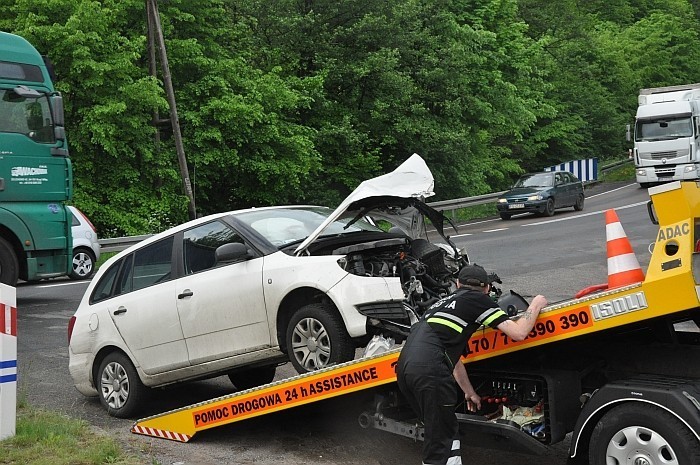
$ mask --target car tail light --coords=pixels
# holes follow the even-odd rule
[[[97,233],[97,231],[93,224],[91,222],[85,215],[83,212],[76,208],[76,210],[88,224],[95,233]]]
[[[70,343],[70,342],[76,319],[76,318],[77,317],[73,316],[69,319],[68,328],[68,343]]]

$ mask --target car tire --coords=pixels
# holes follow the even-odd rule
[[[700,463],[700,443],[691,431],[674,416],[662,409],[651,405],[634,403],[628,403],[613,408],[602,417],[591,433],[588,464],[593,465],[605,465],[611,463],[633,463],[696,464]]]
[[[554,198],[549,198],[547,201],[543,214],[548,217],[550,217],[554,215],[555,207],[555,202]]]
[[[129,359],[123,354],[119,352],[112,352],[103,359],[99,367],[96,378],[96,383],[101,404],[105,407],[110,416],[121,418],[129,418],[139,411],[145,403],[148,393],[148,389],[141,381],[135,368]]]
[[[13,287],[16,287],[19,277],[19,265],[17,257],[11,245],[4,239],[0,238],[0,282]]]
[[[299,373],[311,372],[331,365],[353,360],[355,352],[355,347],[343,324],[342,320],[333,306],[321,303],[307,305],[298,309],[292,316],[286,331],[286,345],[291,363]]]
[[[271,365],[267,366],[263,366],[233,371],[228,373],[229,381],[235,386],[237,390],[242,391],[263,385],[272,382],[276,373],[276,365]]]
[[[509,220],[511,218],[511,214],[507,213],[500,213],[500,218],[503,220]]]
[[[96,259],[94,252],[86,248],[80,247],[73,250],[72,265],[72,269],[69,275],[70,279],[78,280],[90,278],[94,272]]]
[[[574,210],[577,211],[582,211],[584,207],[584,194],[579,194],[574,205]]]

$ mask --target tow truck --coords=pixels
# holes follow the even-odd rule
[[[549,447],[570,437],[568,464],[700,465],[700,257],[700,183],[696,181],[677,181],[650,188],[648,208],[651,221],[659,226],[648,268],[642,281],[615,288],[598,289],[583,296],[549,305],[542,311],[532,332],[524,341],[515,342],[497,330],[481,329],[468,341],[469,353],[464,359],[477,392],[482,396],[482,411],[469,414],[462,405],[456,412],[465,444],[544,455]],[[360,426],[422,440],[423,429],[398,391],[394,367],[401,347],[388,351],[138,420],[133,425],[132,432],[187,443],[197,432],[357,391],[368,391],[374,399],[358,417]]]

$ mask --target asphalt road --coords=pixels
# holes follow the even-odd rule
[[[86,282],[55,280],[50,282],[18,285],[18,395],[32,404],[80,418],[117,439],[146,463],[176,464],[247,464],[328,465],[332,464],[397,465],[420,463],[420,443],[384,432],[359,428],[357,418],[367,400],[365,394],[345,396],[201,432],[190,443],[182,444],[130,434],[133,421],[108,417],[96,399],[85,398],[74,389],[67,368],[67,323],[87,286]],[[552,302],[569,299],[582,287],[607,281],[604,210],[614,207],[644,269],[650,258],[649,245],[655,239],[657,228],[649,222],[646,209],[647,193],[636,185],[618,184],[594,187],[588,190],[584,211],[560,210],[551,219],[526,215],[506,221],[491,219],[462,225],[452,237],[458,246],[467,248],[471,260],[499,274],[503,281],[502,289],[512,289],[526,297],[542,293]],[[156,391],[146,416],[233,392],[228,378],[220,378],[190,383]],[[465,463],[476,465],[518,465],[532,463],[540,465],[565,465],[568,443],[559,443],[545,456],[533,456],[466,447],[462,451]],[[293,369],[287,364],[278,370],[277,379],[294,375]]]

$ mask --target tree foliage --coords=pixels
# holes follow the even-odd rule
[[[391,170],[415,151],[425,157],[435,176],[438,199],[480,194],[504,188],[519,174],[569,160],[597,157],[603,160],[625,154],[624,126],[633,120],[638,88],[700,82],[700,7],[688,0],[593,0],[588,2],[532,0],[345,0],[276,0],[168,0],[159,6],[188,165],[199,214],[236,208],[298,202],[335,205],[362,180]],[[153,121],[169,117],[160,60],[155,77],[150,73],[144,0],[0,0],[0,29],[24,36],[55,63],[59,90],[64,93],[71,155],[75,171],[75,203],[91,217],[103,236],[156,232],[186,219],[187,211],[171,128]]]

